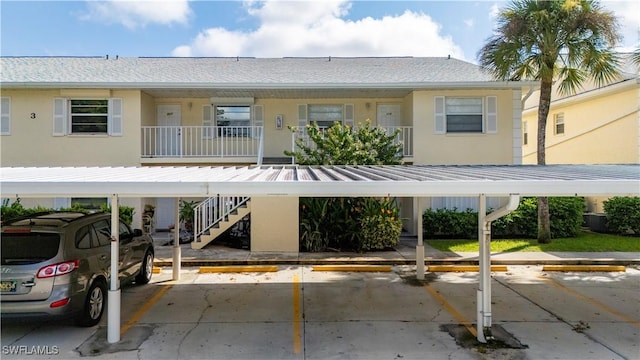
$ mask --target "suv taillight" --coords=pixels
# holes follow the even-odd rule
[[[74,260],[55,264],[49,265],[42,268],[37,272],[37,278],[45,278],[63,275],[70,273],[79,267],[79,260]]]

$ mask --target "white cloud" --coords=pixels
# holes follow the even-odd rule
[[[618,18],[620,25],[620,29],[623,39],[620,45],[620,51],[631,51],[640,45],[640,2],[636,0],[631,1],[627,0],[623,1],[605,1],[601,4],[607,9],[613,11]]]
[[[163,1],[151,0],[136,0],[132,1],[112,0],[105,1],[87,1],[88,11],[82,17],[84,20],[97,21],[109,23],[119,23],[128,28],[132,29],[145,26],[151,23],[156,23],[166,25],[170,25],[174,23],[186,24],[191,14],[190,8],[188,4],[188,0],[167,0]]]
[[[463,51],[451,38],[440,34],[441,26],[425,14],[406,11],[400,15],[391,15],[378,18],[367,17],[355,21],[346,19],[351,3],[345,0],[329,1],[268,1],[261,2],[248,2],[244,4],[248,15],[257,18],[259,26],[254,31],[233,31],[218,27],[203,30],[191,43],[176,47],[173,51],[173,56],[245,56],[268,57],[301,56],[441,56],[450,55],[457,58],[464,58]]]
[[[473,27],[475,23],[474,19],[467,19],[463,21],[466,26],[470,28],[472,28]]]
[[[495,3],[491,6],[489,16],[492,21],[494,21],[496,20],[501,9],[497,2]]]

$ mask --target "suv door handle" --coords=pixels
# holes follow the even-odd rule
[[[21,284],[25,287],[31,287],[35,286],[35,282],[31,281],[26,281]]]

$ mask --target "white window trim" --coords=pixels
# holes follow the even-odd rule
[[[553,130],[555,135],[561,136],[565,134],[566,130],[566,124],[564,114],[564,112],[562,112],[554,114],[554,126]],[[558,132],[558,125],[562,123],[562,132]]]
[[[354,104],[350,103],[321,103],[315,104],[298,104],[298,131],[304,131],[304,128],[312,122],[309,118],[309,105],[318,106],[342,106],[342,117],[341,124],[345,126],[354,127],[355,125],[355,108]]]
[[[450,98],[478,98],[482,100],[482,131],[478,132],[448,132],[447,129],[446,96],[434,96],[434,134],[461,135],[498,134],[498,105],[497,96],[451,96]]]
[[[120,98],[90,98],[75,97],[71,98],[53,98],[53,136],[82,136],[86,135],[122,136],[124,132],[123,127],[123,100]],[[72,124],[70,107],[71,100],[108,100],[107,129],[107,133],[71,133]]]

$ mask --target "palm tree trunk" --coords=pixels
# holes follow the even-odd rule
[[[552,86],[552,79],[542,79],[541,83],[539,104],[538,109],[538,123],[537,146],[537,165],[546,165],[546,125],[550,107]],[[538,197],[538,243],[551,243],[550,221],[548,197]]]

